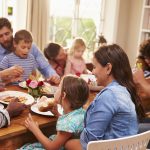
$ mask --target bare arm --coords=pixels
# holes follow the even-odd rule
[[[133,74],[133,78],[135,83],[140,90],[142,90],[147,97],[150,97],[150,91],[149,93],[150,89],[150,83],[144,78],[144,74],[142,69],[137,69]]]
[[[25,122],[25,126],[32,132],[33,132],[33,133],[41,144],[43,145],[45,149],[52,150],[57,150],[62,146],[64,146],[68,139],[71,138],[72,134],[73,133],[65,132],[57,132],[57,134],[56,138],[52,141],[44,135],[38,127],[38,126],[33,120],[31,115],[29,113],[29,117],[28,117]]]
[[[66,63],[66,65],[64,74],[66,75],[71,73],[71,61],[68,59]]]
[[[65,149],[68,150],[83,150],[79,139],[70,139],[72,140],[68,140],[65,145]]]

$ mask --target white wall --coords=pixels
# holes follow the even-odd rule
[[[103,30],[104,35],[108,41],[108,43],[116,43],[120,45],[126,52],[129,58],[130,63],[132,67],[134,66],[139,44],[138,41],[139,39],[140,25],[142,10],[143,0],[104,0],[105,2],[105,13],[104,28],[104,32]]]
[[[133,67],[135,63],[135,60],[136,58],[139,45],[138,40],[139,42],[139,36],[140,28],[141,18],[142,10],[143,0],[120,0],[120,6],[118,24],[117,38],[116,42],[122,46],[125,50],[129,58],[131,66]]]
[[[120,0],[119,8],[118,13],[119,11],[118,16],[118,20],[116,32],[116,43],[118,44],[124,49],[126,48],[127,40],[128,29],[129,23],[130,13],[129,15],[130,11],[130,4],[129,6],[130,0]]]
[[[17,0],[13,1],[7,0],[0,0],[0,17],[4,17],[8,18],[11,22],[13,27],[14,33],[18,30],[20,29],[24,29],[26,26],[26,14],[27,0]],[[8,6],[12,6],[13,8],[13,14],[12,16],[7,14],[7,10]]]
[[[126,47],[127,53],[132,67],[133,65],[134,67],[136,57],[137,55],[137,53],[139,46],[140,43],[138,43],[139,41],[139,37],[140,27],[142,11],[143,0],[131,0],[130,3],[130,12],[129,16],[130,16],[129,20],[128,31],[127,37],[126,40],[127,38],[127,43],[125,49]]]
[[[16,23],[13,25],[15,26],[14,30],[16,30],[25,29],[26,27],[26,14],[27,4],[27,0],[16,0],[16,11],[17,9],[16,16]]]
[[[116,40],[116,33],[118,18],[118,10],[119,0],[104,0],[105,4],[104,20],[103,27],[103,33],[109,44],[110,43],[114,43]]]

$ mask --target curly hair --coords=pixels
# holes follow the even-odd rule
[[[149,39],[147,40],[146,40],[142,43],[140,45],[140,50],[139,48],[140,56],[144,58],[145,57],[146,57],[150,58],[150,39]]]

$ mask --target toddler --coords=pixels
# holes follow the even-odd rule
[[[66,63],[65,74],[74,74],[80,76],[80,74],[86,74],[88,73],[87,70],[85,62],[83,58],[83,54],[86,48],[86,46],[84,40],[82,38],[78,38],[74,39],[74,40],[70,50],[70,57],[69,55]]]

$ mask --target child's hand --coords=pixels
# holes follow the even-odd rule
[[[29,114],[29,115],[25,121],[25,124],[26,128],[27,128],[32,132],[34,133],[35,132],[39,129],[38,124],[38,123],[34,121],[30,113]]]
[[[56,103],[51,110],[52,113],[57,117],[61,116],[60,115],[59,111],[58,113],[58,108]]]

